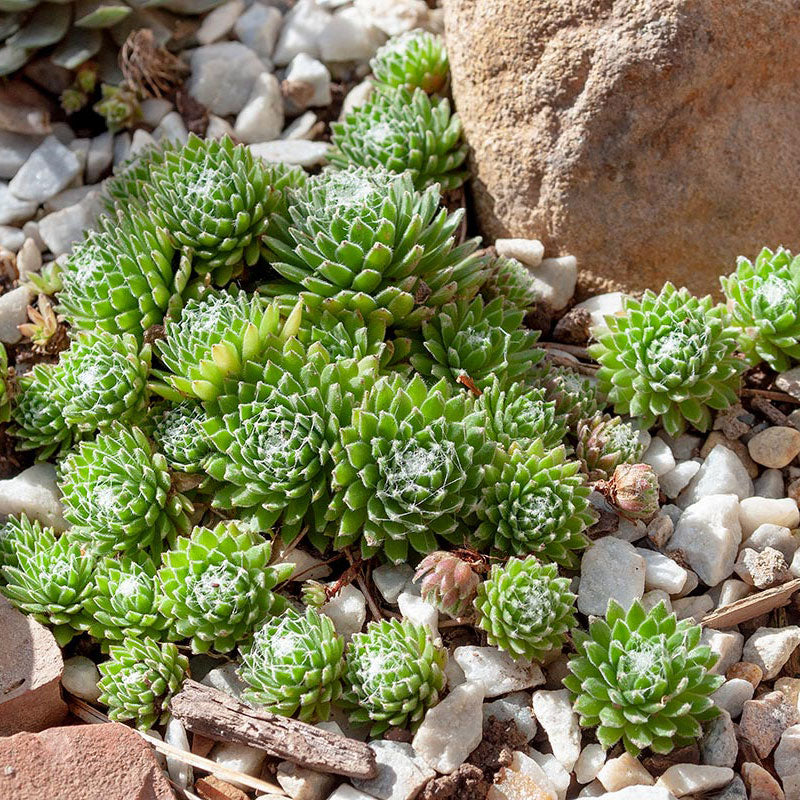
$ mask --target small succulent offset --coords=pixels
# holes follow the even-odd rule
[[[101,692],[99,701],[109,707],[108,716],[113,721],[132,721],[139,730],[147,730],[160,723],[165,723],[170,715],[167,708],[170,699],[180,688],[189,668],[188,658],[180,653],[175,644],[159,642],[145,635],[142,639],[131,637],[127,638],[120,644],[109,647],[110,659],[97,665],[102,677],[97,684]]]
[[[323,721],[328,719],[331,707],[341,696],[345,667],[343,638],[337,634],[332,621],[312,608],[307,608],[304,617],[288,607],[281,616],[273,617],[257,630],[251,642],[242,648],[242,662],[238,671],[241,678],[249,687],[242,693],[246,700],[283,716],[295,716],[306,722]]]
[[[338,527],[333,544],[337,549],[361,540],[361,552],[367,557],[382,549],[389,560],[396,563],[407,559],[409,545],[418,552],[427,553],[437,549],[437,536],[459,541],[464,536],[464,516],[477,505],[486,465],[493,457],[494,445],[486,440],[480,413],[476,411],[473,399],[443,380],[429,388],[418,374],[409,381],[401,376],[380,378],[352,414],[352,422],[341,429],[339,445],[332,451],[334,463],[332,482],[335,493],[327,515]]]
[[[624,422],[621,417],[599,413],[578,423],[576,454],[581,463],[581,468],[590,481],[605,480],[609,479],[617,466],[624,463],[632,464],[640,459],[644,451],[644,444],[640,437],[639,432],[632,424]]]
[[[104,652],[108,651],[109,644],[119,642],[128,637],[142,638],[146,636],[158,640],[165,638],[170,621],[159,611],[159,590],[156,579],[156,569],[154,563],[147,557],[140,558],[138,562],[124,556],[120,559],[105,557],[98,563],[94,575],[94,589],[84,604],[84,610],[91,620],[88,626],[88,633],[99,641]]]
[[[153,432],[153,438],[158,448],[164,455],[171,470],[192,474],[202,472],[205,461],[212,449],[204,434],[202,426],[207,417],[201,404],[192,400],[187,400],[158,411],[151,408],[151,412],[156,416]]]
[[[658,295],[648,290],[641,300],[626,299],[623,314],[606,316],[606,325],[591,329],[596,342],[589,347],[589,353],[602,365],[597,374],[600,386],[617,413],[635,416],[646,429],[660,420],[669,436],[678,436],[684,431],[688,422],[701,431],[707,430],[711,422],[711,410],[723,410],[736,402],[740,376],[747,364],[734,355],[737,335],[726,323],[724,306],[713,306],[710,296],[698,300],[686,288],[679,290],[667,282]]]
[[[793,257],[789,251],[781,247],[774,252],[765,246],[753,262],[744,257],[738,258],[736,272],[720,279],[728,304],[731,322],[737,330],[739,347],[754,365],[763,359],[778,372],[788,370],[793,362],[800,360],[800,255]]]
[[[17,517],[10,516],[6,522],[0,524],[0,567],[20,567],[20,557],[27,557],[33,555],[36,551],[50,549],[55,543],[56,539],[53,529],[49,527],[43,527],[38,521],[29,519],[24,513]]]
[[[570,431],[575,432],[580,421],[593,415],[601,405],[596,389],[588,378],[584,378],[574,369],[545,362],[537,370],[532,382],[545,391],[546,399],[555,403],[556,413],[565,419]]]
[[[293,564],[268,566],[272,546],[260,535],[229,522],[218,524],[215,528],[195,527],[189,537],[180,537],[174,548],[164,553],[158,576],[162,592],[160,607],[181,639],[191,637],[192,652],[203,653],[212,650],[221,653],[229,652],[250,636],[261,621],[283,609],[285,600],[272,591],[277,584],[287,579],[293,571]]]
[[[93,441],[83,442],[64,459],[59,468],[65,518],[72,524],[71,535],[90,544],[97,554],[110,554],[116,551],[133,556],[140,550],[148,550],[153,557],[158,557],[165,541],[171,543],[189,528],[188,514],[193,506],[185,497],[172,490],[170,475],[164,455],[154,452],[148,439],[139,428],[113,423]]]
[[[449,61],[442,37],[419,29],[392,38],[376,52],[370,63],[375,84],[379,90],[390,90],[396,88],[404,88],[411,92],[418,87],[429,94],[440,93],[446,88],[449,78]]]
[[[571,673],[562,682],[570,690],[582,727],[596,727],[597,741],[608,750],[621,740],[628,752],[635,756],[648,747],[657,753],[668,753],[674,749],[691,743],[702,734],[701,724],[715,717],[719,711],[709,696],[724,682],[724,677],[709,673],[718,658],[708,646],[700,645],[701,628],[690,620],[677,621],[662,602],[647,613],[637,600],[627,612],[611,599],[605,619],[598,619],[590,623],[588,634],[577,629],[573,635],[578,654],[568,662]]]
[[[125,83],[114,85],[103,83],[101,87],[101,98],[93,107],[94,111],[105,119],[108,130],[113,133],[133,127],[142,119],[142,110],[139,96],[137,92]]]
[[[422,325],[423,348],[411,355],[411,363],[420,374],[437,378],[447,378],[457,383],[461,377],[469,377],[481,390],[493,379],[504,388],[525,378],[544,356],[544,350],[535,346],[540,332],[521,327],[523,312],[507,308],[500,298],[485,303],[482,297],[478,296],[471,300],[460,300],[444,305],[436,316]]]
[[[603,494],[612,506],[622,515],[632,519],[648,519],[659,511],[659,481],[652,467],[647,464],[625,464],[617,465],[609,481],[598,481],[595,485],[595,489]]]
[[[383,167],[394,173],[408,172],[418,190],[437,185],[444,191],[455,189],[464,183],[468,172],[463,167],[467,154],[467,146],[462,140],[462,128],[458,114],[452,114],[448,98],[432,98],[421,87],[408,92],[404,87],[377,92],[363,104],[346,115],[344,121],[331,123],[333,146],[328,157],[335,166],[346,169],[352,166]]]
[[[435,186],[418,193],[409,174],[394,175],[383,169],[360,168],[329,170],[308,179],[306,185],[292,193],[287,213],[274,215],[267,238],[269,262],[283,280],[264,285],[261,290],[270,295],[296,297],[299,293],[310,307],[326,309],[335,315],[344,310],[358,311],[368,323],[376,315],[387,324],[409,329],[418,328],[437,308],[457,297],[473,297],[487,274],[486,262],[476,253],[477,239],[455,245],[455,237],[463,216],[460,210],[450,215],[440,204],[439,194]]]
[[[91,620],[83,607],[93,588],[92,576],[96,561],[92,555],[83,551],[80,544],[62,536],[50,546],[31,551],[16,550],[18,566],[4,566],[2,571],[7,584],[1,590],[15,607],[31,615],[41,623],[51,625],[56,641],[62,646],[69,642],[76,633],[87,629]]]
[[[390,727],[411,727],[412,732],[420,725],[428,708],[437,704],[446,682],[444,670],[447,658],[447,650],[432,643],[426,627],[409,621],[392,619],[369,623],[366,632],[354,634],[346,652],[347,674],[347,689],[343,696],[345,703],[353,708],[349,719],[356,724],[371,724],[370,733],[372,737],[378,736]]]
[[[524,559],[512,558],[504,565],[493,564],[489,577],[478,587],[475,603],[478,627],[486,632],[489,644],[500,648],[515,658],[542,662],[549,653],[562,647],[570,630],[575,627],[575,595],[570,592],[570,578],[559,577],[556,564],[544,564],[534,557],[530,556]]]
[[[591,490],[584,482],[579,462],[567,460],[566,448],[562,446],[547,450],[541,441],[535,441],[526,450],[513,446],[500,463],[487,466],[482,498],[475,512],[480,523],[471,535],[480,546],[490,546],[500,553],[524,556],[531,553],[546,561],[569,567],[578,566],[578,552],[589,544],[584,530],[595,522],[595,516],[587,500]]]
[[[452,618],[464,617],[469,613],[479,585],[480,579],[467,562],[452,553],[441,551],[436,551],[426,556],[420,563],[414,575],[414,582],[420,584],[421,596],[425,601],[433,604],[441,612]]]
[[[492,264],[492,271],[487,281],[481,289],[482,294],[490,300],[500,297],[506,305],[526,312],[536,305],[542,298],[531,270],[514,258],[497,257]]]

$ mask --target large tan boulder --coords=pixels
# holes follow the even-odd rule
[[[800,249],[800,58],[795,55],[800,33],[800,4],[791,0],[443,0],[455,100],[472,151],[473,191],[480,224],[489,237],[531,237],[543,240],[548,255],[574,254],[580,265],[609,284],[615,282],[631,288],[660,287],[666,278],[700,291],[718,290],[718,276],[731,271],[739,254],[754,256],[763,245]]]

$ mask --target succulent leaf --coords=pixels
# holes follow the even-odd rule
[[[396,88],[404,88],[411,92],[418,87],[429,94],[441,93],[447,85],[449,77],[449,61],[442,36],[418,29],[392,38],[378,50],[370,62],[374,81],[379,90],[390,90]]]

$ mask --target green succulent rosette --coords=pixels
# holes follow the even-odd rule
[[[113,423],[106,432],[97,436],[95,440],[80,443],[59,465],[59,484],[62,492],[65,518],[72,524],[71,535],[82,541],[88,542],[98,554],[122,553],[133,556],[139,551],[147,550],[155,559],[159,556],[165,542],[169,544],[189,529],[188,514],[193,507],[186,498],[172,489],[171,478],[164,455],[154,451],[150,442],[140,429]]]
[[[547,400],[555,403],[556,413],[565,419],[569,430],[574,433],[580,421],[592,416],[604,405],[601,401],[595,384],[570,367],[555,365],[546,361],[538,367],[532,379],[532,383],[544,391]]]
[[[169,717],[168,704],[172,696],[178,692],[188,673],[189,663],[187,657],[179,652],[175,644],[158,642],[150,637],[138,638],[128,637],[120,644],[111,645],[109,649],[110,659],[97,665],[101,675],[98,686],[101,691],[99,702],[108,706],[108,716],[112,721],[132,721],[139,730],[148,730],[167,721]]]
[[[777,372],[788,370],[794,362],[800,360],[800,256],[793,257],[789,251],[781,247],[774,252],[765,246],[753,262],[743,257],[738,258],[736,271],[729,276],[720,278],[732,324],[737,331],[739,348],[753,365],[765,360]]]
[[[151,407],[151,414],[155,415],[155,424],[153,428],[153,438],[159,450],[164,456],[170,469],[190,474],[202,473],[205,461],[212,449],[205,436],[202,424],[208,419],[202,405],[194,400],[186,400],[176,404],[170,404],[165,408]]]
[[[462,127],[458,114],[452,113],[448,98],[433,98],[420,88],[409,91],[403,87],[375,92],[366,102],[347,114],[342,122],[332,122],[332,148],[328,155],[330,163],[343,169],[355,166],[384,168],[394,173],[408,173],[418,191],[438,184],[442,192],[463,185],[468,173],[463,167],[467,154],[467,146],[462,140]]]
[[[591,417],[583,420],[578,424],[577,435],[576,458],[580,461],[582,470],[590,481],[605,480],[609,479],[619,464],[632,464],[640,460],[645,450],[639,431],[630,423],[625,422],[621,417],[598,413]]]
[[[121,642],[127,637],[139,639],[149,637],[159,641],[167,636],[170,621],[159,611],[160,590],[156,580],[156,568],[152,560],[145,556],[136,561],[124,556],[120,558],[105,557],[99,561],[95,570],[93,590],[84,603],[84,609],[90,620],[87,632],[101,643],[102,651],[107,653],[110,644]]]
[[[575,611],[576,596],[570,592],[570,578],[559,577],[556,564],[545,564],[530,556],[524,559],[512,558],[503,565],[493,564],[489,577],[478,586],[475,606],[477,613],[477,626],[485,632],[489,643],[510,654],[513,658],[541,662],[553,651],[560,650],[565,643],[570,630],[576,626]]]
[[[410,380],[400,376],[380,378],[353,412],[352,421],[341,429],[337,446],[332,450],[334,465],[332,476],[333,496],[327,516],[336,527],[333,544],[338,549],[359,542],[365,558],[381,550],[388,559],[397,563],[408,558],[409,546],[422,554],[437,549],[437,536],[461,542],[465,531],[464,518],[478,503],[486,465],[493,459],[495,446],[486,440],[481,415],[475,408],[473,399],[443,380],[429,388],[418,374]]]
[[[686,428],[687,422],[702,432],[710,427],[713,410],[723,410],[737,401],[737,392],[745,362],[735,356],[736,334],[727,324],[724,306],[714,306],[710,297],[696,298],[686,289],[677,290],[671,283],[666,283],[659,295],[647,290],[640,301],[626,298],[623,314],[606,316],[606,324],[591,329],[595,342],[588,350],[601,366],[596,375],[600,386],[617,413],[631,415],[646,429],[660,422],[669,435],[678,437]]]
[[[215,528],[195,527],[189,537],[181,537],[172,549],[164,553],[158,576],[162,592],[160,607],[179,638],[191,638],[192,652],[203,653],[212,650],[219,653],[226,653],[251,636],[258,624],[271,615],[281,612],[285,605],[284,599],[272,591],[278,583],[288,579],[294,569],[294,564],[268,565],[272,547],[262,536],[235,522],[219,523]]]
[[[460,211],[450,214],[439,206],[439,193],[435,187],[418,193],[409,174],[394,175],[383,169],[353,168],[339,171],[329,170],[308,179],[306,186],[292,193],[286,215],[273,215],[267,257],[281,279],[260,287],[267,294],[284,298],[285,303],[301,294],[308,307],[325,309],[337,316],[342,310],[358,311],[368,323],[377,314],[387,325],[415,329],[439,307],[457,297],[472,297],[488,274],[485,260],[476,253],[477,239],[454,244],[463,215]]]
[[[350,721],[356,724],[371,724],[370,735],[375,738],[391,727],[416,729],[422,721],[427,710],[437,704],[446,682],[444,671],[448,652],[443,648],[433,644],[425,627],[406,620],[391,619],[368,623],[366,632],[354,634],[346,652],[346,671],[347,687],[343,697],[344,703],[351,708]]]
[[[57,642],[62,647],[79,632],[87,629],[90,620],[84,608],[85,603],[92,590],[95,559],[78,544],[62,536],[51,545],[30,551],[16,550],[17,566],[3,566],[2,571],[6,584],[0,590],[14,606],[43,624],[50,625]]]
[[[486,282],[481,289],[481,293],[488,301],[500,297],[505,305],[526,312],[540,302],[541,296],[532,272],[529,268],[514,258],[498,257],[492,262],[492,270]]]
[[[42,526],[38,521],[29,519],[23,512],[18,517],[10,516],[4,523],[0,524],[0,567],[20,567],[20,557],[28,557],[41,550],[46,550],[52,548],[56,541],[54,530],[49,527]]]
[[[577,654],[568,664],[571,674],[562,680],[570,692],[582,726],[594,728],[599,744],[608,750],[621,741],[628,752],[636,756],[645,748],[664,754],[682,746],[691,744],[702,735],[702,724],[714,718],[719,712],[710,696],[725,680],[708,672],[718,659],[708,646],[700,644],[701,628],[690,619],[678,621],[662,602],[647,613],[637,600],[627,612],[615,601],[610,600],[605,620],[597,619],[590,623],[588,633],[576,629],[573,636]]]
[[[515,447],[498,463],[487,467],[481,500],[476,509],[478,525],[472,534],[473,541],[480,547],[489,547],[504,554],[523,556],[533,554],[545,561],[572,568],[578,565],[578,552],[589,544],[584,531],[596,521],[588,499],[591,490],[584,482],[579,462],[567,460],[566,449],[562,446],[547,450],[541,441],[536,441],[525,450]]]
[[[345,668],[344,651],[344,639],[336,633],[333,623],[328,617],[309,607],[302,616],[289,607],[280,615],[268,620],[256,631],[252,641],[242,647],[242,662],[237,674],[249,686],[242,694],[247,701],[282,716],[297,716],[301,721],[310,722],[329,719],[331,705],[340,699]]]
[[[404,88],[411,92],[417,87],[429,94],[441,93],[447,86],[449,78],[449,62],[443,38],[427,31],[418,29],[391,38],[386,44],[379,48],[370,62],[374,82],[379,90],[384,91],[400,88]]]
[[[540,332],[521,327],[523,312],[508,309],[499,298],[487,303],[479,296],[471,300],[461,300],[444,305],[438,313],[422,325],[422,346],[411,355],[411,363],[420,374],[438,379],[446,378],[457,383],[466,376],[482,389],[493,380],[504,388],[524,379],[544,356],[544,350],[535,346]]]

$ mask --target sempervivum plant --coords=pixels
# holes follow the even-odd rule
[[[354,166],[383,167],[395,173],[408,172],[418,190],[437,184],[443,192],[462,185],[468,173],[463,168],[468,149],[462,140],[461,122],[457,114],[452,114],[448,98],[431,98],[423,89],[417,88],[410,92],[403,87],[375,93],[369,100],[346,115],[344,121],[331,123],[333,147],[328,157],[331,163],[341,168]]]
[[[448,653],[445,649],[433,644],[425,626],[408,621],[392,619],[369,623],[366,632],[354,634],[346,653],[348,687],[343,698],[352,709],[350,720],[357,724],[371,724],[370,735],[376,737],[390,727],[411,727],[413,732],[421,723],[427,709],[437,704],[446,681],[444,669]]]
[[[135,561],[127,557],[117,558],[105,557],[97,565],[94,576],[94,589],[83,605],[90,620],[87,631],[101,643],[103,651],[107,652],[110,643],[120,642],[128,636],[140,639],[146,635],[157,640],[164,638],[169,622],[159,609],[159,594],[154,563],[147,556]]]
[[[624,463],[617,466],[608,481],[598,481],[594,487],[605,496],[611,505],[623,515],[632,519],[647,519],[657,513],[659,508],[659,481],[652,467],[647,464],[634,464]]]
[[[147,380],[151,359],[150,345],[141,346],[133,334],[117,335],[86,333],[78,334],[68,350],[61,355],[60,368],[56,373],[56,400],[67,424],[81,432],[89,432],[107,427],[113,421],[135,423],[143,417],[147,404]]]
[[[422,324],[423,350],[411,355],[411,364],[423,375],[449,379],[457,383],[461,378],[468,377],[482,390],[493,377],[503,388],[519,381],[544,357],[544,350],[534,347],[540,332],[521,327],[523,313],[504,306],[500,297],[486,303],[480,295],[471,300],[460,300],[444,305],[437,315]]]
[[[453,618],[465,616],[469,611],[476,594],[480,580],[469,564],[455,554],[443,551],[436,551],[426,556],[420,563],[414,575],[414,581],[419,583],[422,598],[436,606],[439,611]]]
[[[793,258],[790,252],[781,247],[776,252],[764,247],[753,263],[743,256],[738,259],[736,271],[729,276],[720,278],[727,300],[732,324],[738,329],[739,347],[754,364],[763,359],[776,371],[788,371],[793,361],[800,360],[800,255]]]
[[[482,294],[489,300],[499,297],[509,306],[525,311],[531,309],[541,298],[531,270],[514,258],[498,257],[492,262],[492,271],[481,290]]]
[[[157,724],[166,722],[169,716],[167,708],[169,700],[179,689],[188,671],[188,658],[180,653],[174,643],[160,643],[146,636],[142,638],[129,637],[109,648],[110,659],[97,665],[102,677],[97,684],[101,692],[99,701],[107,705],[109,719],[116,721],[132,721],[139,730],[148,730]]]
[[[147,214],[133,207],[127,207],[125,212],[101,217],[97,229],[88,233],[83,241],[77,244],[61,266],[60,275],[62,285],[58,295],[58,310],[73,328],[118,334],[131,333],[141,340],[144,331],[153,325],[160,324],[169,311],[179,306],[191,269],[190,257],[180,255],[173,240],[165,230],[156,226]]]
[[[637,430],[629,423],[624,422],[621,417],[598,413],[590,418],[581,421],[578,426],[577,437],[576,457],[580,460],[582,469],[590,481],[607,480],[619,464],[636,462],[644,453],[644,445]]]
[[[449,61],[442,37],[419,29],[392,38],[376,52],[370,63],[375,84],[380,90],[388,90],[402,87],[412,91],[419,88],[430,94],[442,92],[446,87],[449,76]]]
[[[37,520],[29,520],[25,514],[21,514],[18,518],[12,516],[4,523],[0,525],[0,569],[4,566],[20,567],[20,557],[29,556],[38,551],[51,548],[56,541],[53,529],[49,527],[43,527]]]
[[[166,321],[164,338],[157,341],[157,354],[168,370],[155,373],[168,385],[155,384],[154,389],[176,400],[185,395],[205,400],[213,400],[221,389],[225,378],[237,376],[249,360],[266,360],[270,345],[279,345],[297,332],[301,317],[301,305],[297,306],[287,319],[282,318],[278,302],[269,303],[257,295],[250,295],[233,287],[228,291],[207,291],[200,298],[187,300],[177,319]]]
[[[211,451],[211,447],[205,437],[202,426],[207,417],[202,406],[193,400],[187,400],[161,409],[151,408],[151,412],[156,417],[153,432],[153,438],[159,450],[165,457],[170,468],[185,473],[196,473],[201,472],[206,458]]]
[[[544,390],[547,399],[555,403],[557,413],[565,418],[568,428],[574,432],[580,420],[590,417],[597,411],[600,405],[596,388],[590,380],[569,367],[555,365],[545,362],[539,367],[532,381]]]
[[[63,460],[59,468],[65,518],[72,524],[71,535],[90,543],[95,551],[102,554],[118,551],[132,555],[147,548],[157,558],[165,540],[170,543],[189,528],[188,513],[192,506],[186,498],[172,490],[170,474],[164,456],[154,451],[148,439],[140,429],[113,423],[107,430],[92,441],[83,442]]]
[[[662,602],[646,614],[638,600],[627,611],[611,599],[605,620],[597,619],[590,623],[588,634],[577,629],[573,635],[578,655],[568,662],[571,674],[562,680],[573,696],[575,709],[583,727],[596,727],[597,740],[607,750],[621,740],[628,752],[635,755],[647,747],[658,753],[667,753],[678,747],[693,743],[702,733],[701,725],[719,713],[709,695],[723,683],[724,677],[708,673],[718,659],[708,646],[700,645],[701,628],[690,620],[677,621]]]
[[[253,265],[263,251],[263,237],[268,228],[270,215],[278,206],[279,196],[270,186],[270,176],[263,162],[244,145],[235,145],[227,135],[220,140],[203,140],[191,133],[184,147],[165,151],[163,159],[152,166],[150,172],[152,195],[148,209],[157,223],[168,230],[178,243],[193,254],[193,268],[202,275],[211,274],[216,283],[223,284],[241,270],[242,264]]]
[[[61,450],[66,450],[72,444],[77,432],[65,421],[61,407],[55,397],[58,373],[61,369],[60,365],[36,364],[30,372],[17,378],[17,393],[11,415],[12,423],[8,431],[18,440],[16,446],[21,450],[38,449],[37,458],[43,461]]]
[[[278,583],[288,578],[294,568],[291,563],[268,567],[272,547],[262,536],[232,522],[218,524],[215,528],[195,527],[189,537],[180,537],[174,548],[164,553],[158,576],[162,591],[161,609],[181,638],[190,637],[193,653],[206,652],[211,649],[221,653],[229,652],[250,635],[261,621],[283,609],[285,600],[271,591]]]
[[[700,430],[707,430],[711,422],[711,410],[722,410],[736,402],[740,376],[746,363],[735,356],[736,334],[727,326],[724,306],[713,306],[710,296],[700,299],[691,295],[687,289],[678,290],[667,282],[658,295],[648,290],[640,301],[627,297],[623,314],[606,316],[606,325],[591,329],[596,342],[588,351],[602,365],[596,374],[602,388],[617,413],[635,416],[646,429],[660,420],[669,435],[678,436],[685,430],[687,421]]]
[[[331,619],[312,608],[307,608],[303,617],[291,608],[287,608],[282,615],[274,617],[257,630],[252,641],[242,648],[242,662],[238,671],[241,678],[248,686],[243,693],[245,700],[283,716],[296,716],[301,720],[308,722],[328,719],[331,706],[342,695],[342,680],[345,669],[343,638],[337,634]]]
[[[591,490],[585,485],[579,462],[568,460],[563,446],[548,450],[541,441],[536,441],[524,450],[515,446],[503,459],[501,465],[494,464],[487,467],[482,499],[476,510],[480,523],[472,535],[477,544],[490,545],[501,553],[521,555],[532,553],[545,560],[569,567],[577,566],[577,552],[589,543],[583,531],[596,520],[587,500]]]
[[[286,215],[274,215],[267,240],[272,268],[284,279],[261,287],[267,294],[295,296],[300,292],[309,306],[325,308],[335,314],[343,309],[359,311],[368,322],[375,313],[388,324],[410,328],[419,327],[433,310],[456,297],[473,297],[485,278],[487,269],[483,259],[474,252],[478,242],[471,239],[456,247],[454,239],[463,215],[460,211],[450,214],[439,206],[439,193],[435,187],[418,193],[409,174],[393,175],[383,169],[354,168],[345,170],[329,170],[308,179],[306,186],[294,192]]]
[[[475,602],[478,627],[487,633],[488,642],[507,652],[514,658],[541,661],[552,651],[562,647],[570,630],[576,625],[575,614],[576,596],[570,592],[570,578],[559,577],[556,565],[542,563],[532,555],[524,559],[512,558],[504,565],[493,564],[489,577],[480,584]]]
[[[523,382],[516,382],[506,389],[502,388],[502,382],[493,378],[485,387],[477,405],[484,412],[484,423],[488,437],[508,451],[513,443],[524,450],[537,440],[541,440],[546,448],[556,447],[562,443],[567,434],[566,416],[556,413],[556,402],[547,400],[543,389],[535,388]]]
[[[92,577],[96,559],[92,555],[83,551],[79,543],[62,536],[50,546],[29,551],[17,550],[18,566],[4,566],[2,571],[7,584],[1,590],[15,607],[31,615],[40,622],[51,625],[57,642],[62,646],[71,640],[76,633],[87,628],[90,620],[84,609],[85,601],[91,593],[93,585]]]
[[[228,380],[218,398],[206,404],[207,419],[203,424],[203,431],[213,450],[204,463],[205,472],[223,485],[215,490],[212,503],[218,508],[238,511],[241,516],[252,517],[262,531],[280,520],[282,536],[287,543],[309,522],[311,540],[324,549],[325,541],[319,537],[326,526],[324,516],[329,504],[329,481],[332,464],[330,450],[335,442],[340,426],[350,421],[352,409],[375,379],[376,359],[330,361],[327,352],[320,345],[312,345],[307,352],[297,340],[291,339],[263,367],[249,362],[239,380]]]
[[[351,423],[341,429],[339,445],[333,451],[335,466],[332,477],[335,493],[327,515],[338,526],[333,545],[339,549],[360,540],[362,553],[367,557],[382,549],[391,562],[406,560],[409,546],[422,554],[436,550],[437,535],[458,540],[463,534],[463,518],[477,503],[486,465],[493,457],[494,445],[488,443],[472,398],[442,380],[429,389],[418,374],[410,381],[400,376],[382,377],[353,412]]]

